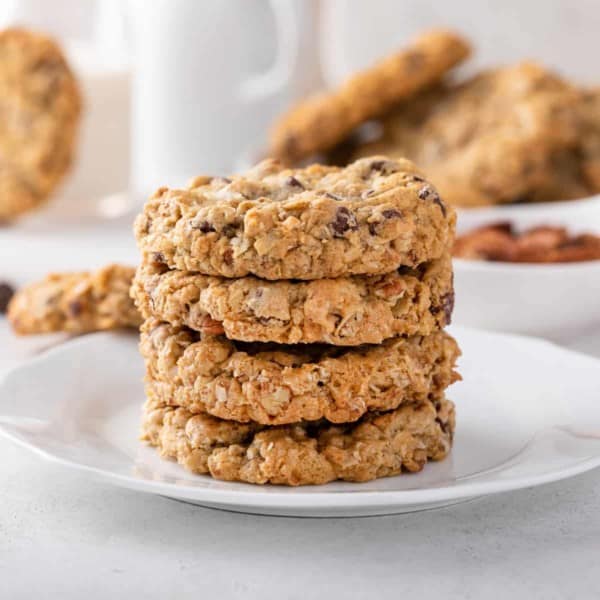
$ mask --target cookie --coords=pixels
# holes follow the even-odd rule
[[[118,265],[110,265],[96,271],[88,272],[51,274],[41,281],[32,284],[18,291],[11,300],[8,309],[8,318],[15,332],[20,335],[49,333],[62,331],[76,334],[122,327],[140,327],[141,317],[129,295],[129,289],[135,272],[135,268]]]
[[[273,160],[264,161],[244,175],[230,179],[199,177],[185,190],[160,189],[147,203],[135,223],[135,234],[141,250],[171,268],[233,278],[244,277],[251,274],[266,279],[319,279],[361,274],[379,274],[391,272],[402,266],[412,267],[442,257],[451,246],[456,218],[454,211],[446,206],[435,189],[409,161],[374,157],[360,160],[344,168],[316,165],[301,169],[286,169]]]
[[[447,256],[414,269],[404,269],[380,276],[365,276],[307,281],[289,280],[272,282],[251,277],[236,279],[200,275],[190,272],[165,269],[158,264],[147,261],[138,269],[131,292],[144,318],[154,317],[177,326],[184,326],[210,334],[225,334],[228,339],[252,342],[275,342],[284,344],[319,343],[347,346],[379,343],[388,338],[403,335],[428,335],[450,323],[454,297],[451,257]]]
[[[581,97],[580,92],[551,72],[533,63],[522,63],[516,65],[483,72],[458,85],[447,84],[428,91],[401,105],[382,121],[383,131],[380,139],[359,146],[347,159],[352,160],[375,153],[408,157],[425,169],[446,201],[457,206],[474,206],[547,199],[547,190],[562,188],[569,197],[581,192],[581,186],[575,182],[560,154],[577,148],[581,135],[581,120],[578,113]],[[561,172],[566,175],[563,183]]]
[[[583,124],[583,131],[580,142],[580,146],[581,166],[583,178],[591,194],[600,192],[600,87],[595,89],[585,90],[582,95],[581,109]]]
[[[429,460],[438,461],[446,457],[451,448],[455,426],[454,406],[451,401],[441,398],[417,404],[408,404],[390,412],[369,414],[353,424],[306,423],[266,428],[253,423],[245,424],[226,421],[204,414],[194,414],[183,408],[147,406],[143,417],[142,439],[158,448],[162,457],[174,459],[191,472],[201,474],[208,473],[216,479],[262,484],[299,485],[322,484],[336,480],[363,482],[404,472],[419,472]]]
[[[184,407],[193,412],[205,412],[224,419],[246,422],[251,421],[271,425],[325,419],[337,423],[355,421],[369,410],[390,410],[405,402],[423,401],[432,395],[439,394],[459,377],[454,368],[460,352],[454,339],[444,332],[437,332],[425,337],[395,338],[384,341],[381,345],[368,345],[351,348],[322,345],[286,345],[234,342],[222,336],[210,336],[150,319],[142,327],[140,350],[146,362],[147,390],[162,403]]]
[[[8,219],[27,211],[40,204],[53,192],[71,165],[74,152],[81,109],[81,97],[77,82],[60,48],[50,39],[45,36],[22,29],[8,29],[0,32],[0,110],[2,117],[0,124],[0,219]]]
[[[270,155],[290,164],[320,152],[326,151],[342,140],[360,124],[380,115],[400,101],[409,97],[440,80],[446,72],[470,55],[470,48],[465,39],[450,31],[436,30],[421,35],[406,48],[384,59],[369,69],[353,75],[337,89],[311,98],[302,102],[280,118],[273,128],[270,137]]]
[[[596,89],[581,90],[575,111],[580,120],[577,144],[556,152],[552,156],[550,160],[550,173],[544,185],[540,186],[529,195],[528,200],[545,202],[575,199],[597,194],[600,190],[600,90]]]

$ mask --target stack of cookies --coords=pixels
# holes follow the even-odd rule
[[[159,189],[146,205],[134,228],[143,259],[134,279],[132,294],[143,317],[140,348],[146,364],[146,402],[143,421],[143,439],[194,473],[209,473],[217,479],[292,485],[321,484],[334,480],[361,481],[422,469],[427,461],[443,459],[450,450],[454,428],[454,406],[445,396],[445,389],[459,377],[454,369],[459,350],[455,341],[442,328],[449,323],[453,304],[451,251],[456,216],[411,162],[378,157],[360,159],[344,168],[317,165],[291,170],[272,160],[265,161],[243,175],[226,178],[197,177],[186,189]]]

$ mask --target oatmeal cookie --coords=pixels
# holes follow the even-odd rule
[[[366,414],[360,421],[351,424],[305,423],[266,428],[256,424],[244,424],[226,421],[204,414],[194,414],[183,408],[147,405],[143,417],[142,439],[158,448],[162,457],[174,459],[193,473],[207,473],[217,479],[263,484],[297,485],[322,484],[336,480],[363,482],[377,478],[422,470],[428,460],[441,460],[447,456],[451,448],[455,426],[454,404],[443,397],[418,404],[408,404],[390,412]]]
[[[160,189],[149,201],[135,223],[136,237],[141,250],[171,268],[227,277],[237,278],[252,274],[265,279],[319,279],[361,274],[380,274],[393,271],[402,266],[412,267],[439,258],[447,252],[452,242],[456,217],[452,208],[446,206],[435,189],[409,161],[389,160],[383,156],[359,160],[344,168],[316,165],[301,169],[286,169],[274,160],[264,161],[244,175],[230,179],[199,177],[185,190]]]
[[[163,403],[185,407],[193,412],[205,412],[221,418],[242,422],[253,421],[270,425],[325,419],[334,422],[348,422],[356,420],[369,410],[390,410],[405,402],[423,401],[432,395],[439,394],[459,377],[454,368],[460,352],[454,339],[444,332],[437,332],[427,336],[388,339],[380,345],[369,345],[350,348],[315,344],[289,346],[273,344],[234,342],[222,336],[210,336],[150,319],[142,327],[140,350],[146,362],[146,379],[148,392]]]
[[[587,185],[590,193],[596,193],[600,192],[600,88],[583,91],[582,106],[583,131],[581,139],[581,148],[580,152],[582,159],[582,167],[583,178]]]
[[[435,83],[450,69],[469,56],[470,48],[466,40],[455,33],[441,30],[436,30],[421,35],[407,48],[384,59],[369,69],[355,74],[337,89],[308,99],[295,106],[276,123],[271,133],[270,155],[280,159],[289,164],[293,164],[299,160],[329,149],[345,137],[360,124],[380,115],[398,102]]]
[[[407,268],[384,275],[303,281],[291,280],[273,282],[251,277],[236,279],[200,275],[190,272],[170,270],[148,260],[138,269],[131,292],[144,318],[154,317],[177,326],[184,326],[210,334],[224,333],[228,339],[252,342],[275,342],[285,344],[308,343],[324,343],[346,346],[380,343],[387,338],[403,335],[427,335],[442,328],[450,322],[454,299],[451,257],[447,256],[413,269]]]
[[[50,274],[44,280],[32,284],[18,291],[11,300],[8,309],[8,318],[15,332],[20,335],[45,333],[62,331],[76,334],[122,327],[140,327],[141,317],[129,295],[129,289],[135,272],[134,268],[114,264],[92,272]]]
[[[562,188],[569,197],[581,193],[582,187],[569,173],[569,165],[561,156],[564,152],[574,150],[579,144],[582,128],[580,112],[581,92],[551,72],[534,63],[521,63],[513,66],[486,71],[458,85],[447,84],[428,91],[401,105],[382,121],[383,132],[379,140],[360,145],[348,156],[349,160],[376,153],[407,157],[423,167],[442,195],[449,203],[460,206],[471,206],[546,199],[546,190]],[[562,172],[569,179],[562,182]]]
[[[40,204],[52,193],[67,171],[72,161],[81,108],[81,97],[77,83],[59,47],[50,39],[45,36],[22,29],[8,29],[0,32],[0,157],[0,219],[9,219]]]

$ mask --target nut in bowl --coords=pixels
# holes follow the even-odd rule
[[[519,206],[477,210],[459,216],[457,242],[454,261],[456,294],[459,300],[454,314],[454,323],[494,330],[542,336],[558,341],[568,341],[595,328],[600,328],[600,261],[594,253],[594,242],[600,234],[600,198],[579,201],[532,206]],[[497,244],[493,255],[480,250],[480,258],[460,258],[472,251],[476,244]],[[497,224],[494,236],[489,236],[493,223]],[[482,243],[481,233],[489,234]]]

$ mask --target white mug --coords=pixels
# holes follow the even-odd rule
[[[308,25],[315,19],[316,2],[304,0],[272,0],[258,3],[247,0],[154,0],[150,2],[131,0],[130,24],[132,33],[134,66],[133,73],[132,174],[131,182],[134,194],[145,196],[161,185],[175,186],[184,184],[190,177],[201,174],[228,174],[233,170],[241,155],[263,144],[265,132],[272,120],[293,98],[314,87],[318,72],[318,52],[310,40],[315,28]]]

